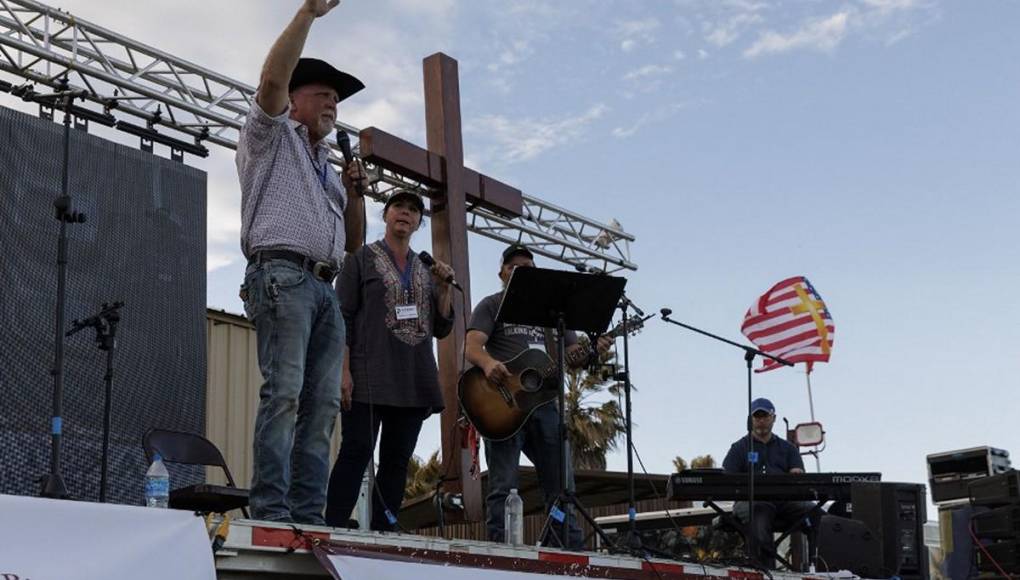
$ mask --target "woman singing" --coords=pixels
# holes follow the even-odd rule
[[[430,270],[409,247],[412,235],[420,226],[425,206],[420,195],[401,190],[388,198],[383,211],[385,230],[384,239],[364,246],[346,257],[337,289],[347,330],[341,397],[341,447],[329,481],[326,514],[327,525],[346,527],[361,486],[362,477],[373,454],[378,435],[379,461],[373,496],[371,530],[392,531],[404,494],[408,465],[424,420],[444,407],[433,350],[432,337],[443,338],[453,329],[451,280],[454,272],[450,266],[438,261]]]

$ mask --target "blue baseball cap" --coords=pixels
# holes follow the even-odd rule
[[[772,402],[765,398],[757,398],[751,402],[751,415],[759,411],[765,411],[772,415],[775,415],[775,408]]]

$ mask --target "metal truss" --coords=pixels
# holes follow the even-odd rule
[[[109,123],[125,132],[138,135],[150,149],[153,140],[168,145],[178,160],[184,150],[202,156],[205,142],[236,150],[239,132],[255,94],[256,88],[176,57],[33,0],[0,0],[0,71],[26,82],[59,90],[66,87],[87,92],[86,100],[102,108],[102,113],[80,108],[78,117],[102,122],[116,114],[127,114],[145,122],[144,128],[121,120]],[[617,224],[606,225],[535,198],[524,195],[523,216],[511,220],[481,207],[469,207],[468,230],[504,243],[525,243],[538,254],[582,270],[609,272],[638,269],[630,259],[629,244],[636,239]],[[423,185],[393,172],[369,165],[368,170],[373,182],[371,197],[382,201],[397,187],[426,191]],[[0,81],[0,89],[23,94],[26,87]],[[337,128],[348,132],[356,145],[359,129],[339,122]],[[337,149],[334,162],[339,163],[340,155]]]

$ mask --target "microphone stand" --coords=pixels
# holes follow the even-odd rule
[[[625,420],[627,455],[628,511],[628,531],[624,539],[626,547],[632,551],[640,551],[642,547],[642,540],[636,528],[636,510],[632,434],[632,409],[631,394],[632,386],[630,377],[629,356],[629,323],[628,310],[632,307],[637,315],[643,317],[644,313],[623,294],[618,306],[621,310],[623,321],[623,371],[617,374],[616,379],[623,379],[625,400]]]
[[[94,327],[97,335],[95,339],[99,349],[106,352],[106,370],[104,376],[104,396],[103,433],[99,503],[106,503],[107,497],[109,454],[112,408],[112,384],[114,372],[113,359],[116,346],[116,332],[120,317],[119,309],[124,306],[124,302],[115,302],[111,304],[103,303],[101,312],[84,320],[75,320],[71,329],[66,332],[65,336],[70,336],[85,328]]]
[[[758,563],[755,548],[755,541],[753,529],[754,523],[754,490],[755,472],[757,468],[758,456],[754,449],[751,413],[752,393],[752,364],[755,357],[760,356],[771,359],[783,365],[792,367],[793,363],[750,346],[744,345],[669,318],[673,310],[663,307],[660,311],[662,320],[675,325],[741,349],[744,353],[747,373],[747,411],[748,469],[748,507],[749,513],[747,525],[746,544],[748,558],[753,562]]]
[[[57,92],[43,95],[36,93],[29,87],[21,87],[16,94],[23,99],[54,107],[59,104],[64,108],[63,162],[61,195],[54,201],[55,217],[60,223],[58,238],[57,265],[57,292],[55,322],[54,363],[51,373],[53,377],[50,472],[39,478],[42,485],[40,496],[62,500],[69,497],[61,472],[62,416],[64,356],[64,338],[67,256],[67,224],[83,223],[87,219],[84,213],[74,211],[69,191],[69,161],[71,113],[74,99],[86,95],[83,90],[71,90],[66,77],[60,80]]]

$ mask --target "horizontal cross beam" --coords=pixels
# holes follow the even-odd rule
[[[370,127],[360,131],[360,154],[364,160],[399,174],[403,174],[429,187],[440,188],[445,187],[445,159],[436,154],[374,127]],[[520,190],[468,168],[463,168],[463,178],[468,207],[480,206],[506,218],[512,219],[522,217],[523,197]]]

